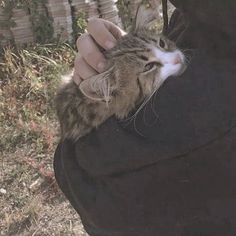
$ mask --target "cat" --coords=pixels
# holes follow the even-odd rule
[[[129,33],[120,39],[115,47],[105,52],[105,56],[108,62],[106,71],[102,73],[82,81],[79,86],[74,83],[72,79],[61,87],[57,93],[55,101],[57,114],[60,122],[61,132],[61,140],[68,139],[76,141],[81,137],[87,134],[93,129],[97,127],[110,117],[114,115],[119,119],[124,119],[128,114],[145,100],[150,98],[158,89],[168,77],[180,75],[185,69],[185,58],[183,53],[177,48],[175,44],[162,35],[150,29],[146,26],[155,18],[156,12],[152,8],[141,5],[138,9],[133,27]]]

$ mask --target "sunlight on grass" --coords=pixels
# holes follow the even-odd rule
[[[55,116],[53,101],[56,90],[62,74],[66,73],[72,68],[75,54],[73,48],[66,44],[54,45],[56,44],[49,44],[45,45],[38,45],[18,50],[8,47],[3,50],[0,59],[0,176],[0,209],[3,209],[0,213],[0,235],[85,235],[80,219],[58,188],[55,182],[53,171],[53,156],[58,140],[58,123]]]
[[[75,52],[69,45],[65,44],[60,45],[49,44],[45,45],[37,45],[26,49],[14,50],[10,47],[4,48],[0,63],[0,122],[0,150],[13,151],[16,147],[25,143],[33,143],[39,152],[52,147],[52,143],[57,129],[55,119],[53,104],[53,99],[58,83],[60,79],[60,75],[67,72],[73,64]]]

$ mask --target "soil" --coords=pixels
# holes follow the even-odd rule
[[[19,236],[26,236],[31,235],[38,236],[51,235],[49,236],[64,235],[70,235],[85,236],[87,235],[84,230],[78,215],[70,205],[56,184],[52,169],[52,165],[53,151],[50,153],[35,154],[32,146],[24,146],[11,153],[1,153],[0,160],[0,217],[0,235]]]

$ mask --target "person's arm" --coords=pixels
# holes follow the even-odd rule
[[[232,126],[234,121],[235,110],[231,108],[235,106],[235,98],[234,94],[235,82],[231,78],[236,72],[234,67],[226,61],[209,56],[207,52],[203,50],[196,50],[198,51],[184,75],[180,78],[168,79],[151,101],[138,115],[135,120],[130,121],[127,125],[112,118],[106,122],[99,128],[80,140],[73,146],[76,150],[76,157],[81,167],[85,169],[92,175],[100,175],[113,174],[128,170],[141,168],[154,163],[160,160],[182,156],[189,152],[201,147],[218,138]],[[97,73],[98,69],[95,66],[103,57],[101,53],[94,48],[96,44],[94,40],[101,46],[101,41],[96,38],[100,35],[106,35],[107,30],[111,32],[109,28],[104,31],[99,31],[99,34],[92,32],[95,27],[89,27],[89,39],[93,34],[93,40],[87,39],[88,35],[79,40],[79,50],[81,58],[87,63],[82,64],[78,63],[75,71],[81,78],[86,79],[85,75],[88,71],[88,64],[93,69],[92,73]],[[97,19],[94,23],[101,24],[105,21]],[[102,42],[108,41],[103,38]],[[67,144],[63,142],[62,146]],[[145,136],[144,138],[138,134]]]
[[[202,64],[202,60],[211,60],[204,57],[207,55],[199,55],[193,60],[192,65],[181,78],[177,78],[169,79],[161,88],[146,107],[138,115],[136,119],[129,122],[120,122],[113,118],[105,122],[101,127],[79,140],[75,146],[77,160],[82,168],[86,169],[90,174],[98,176],[118,173],[138,169],[160,161],[160,160],[184,156],[190,152],[202,147],[206,145],[220,137],[231,128],[234,124],[235,111],[232,107],[235,100],[232,84],[227,81],[231,73],[236,73],[236,69],[216,61]],[[224,77],[220,72],[225,71]],[[144,137],[140,136],[141,133]]]

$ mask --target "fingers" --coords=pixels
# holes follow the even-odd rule
[[[99,72],[103,72],[103,71],[105,68],[105,58],[103,54],[100,51],[98,47],[94,41],[89,34],[84,34],[77,40],[77,44],[78,50],[80,54],[83,58],[95,71]]]
[[[127,34],[127,33],[117,26],[111,22],[107,21],[104,20],[104,23],[105,25],[112,34],[116,39],[116,40],[121,38],[123,36]]]
[[[100,51],[99,46],[105,49],[109,49],[115,46],[117,40],[125,34],[121,29],[112,23],[102,19],[94,19],[89,19],[88,26],[88,32],[79,37],[77,41],[77,45],[78,51],[80,56],[77,56],[75,60],[75,67],[73,79],[78,85],[82,79],[86,79],[96,74],[104,71],[106,65],[106,61],[104,56],[102,52]]]
[[[109,49],[115,46],[117,39],[119,39],[124,33],[121,29],[112,23],[108,21],[101,19],[99,19],[93,18],[89,20],[88,25],[88,32],[94,39],[99,45],[105,49]]]
[[[80,56],[77,54],[74,65],[74,71],[73,80],[74,80],[76,84],[80,84],[80,82],[84,79],[90,78],[92,76],[96,75],[97,73],[92,67],[88,65],[86,61]]]

